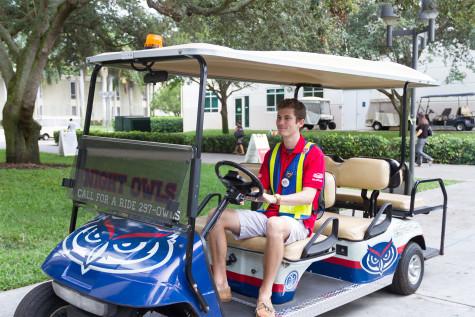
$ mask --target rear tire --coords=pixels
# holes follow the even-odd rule
[[[45,141],[49,139],[49,135],[45,133],[45,134],[42,135],[42,140],[46,140]]]
[[[334,130],[336,127],[336,123],[332,121],[333,122],[329,122],[328,124],[328,128],[331,130]]]
[[[36,287],[32,290],[22,299],[15,312],[14,317],[29,317],[33,316],[40,317],[61,317],[66,316],[66,308],[70,305],[61,299],[54,293],[51,282],[46,282]]]
[[[392,292],[403,295],[409,295],[414,293],[420,285],[422,281],[424,273],[424,256],[421,247],[417,243],[409,242],[404,251],[399,262],[398,266],[393,278],[393,281],[389,288]]]
[[[460,122],[458,123],[457,123],[455,127],[457,131],[463,131],[465,130],[465,126],[464,123]]]
[[[309,124],[305,124],[304,127],[305,128],[309,130],[312,130],[314,126],[315,125]]]
[[[320,130],[326,130],[327,128],[327,123],[325,122],[317,124],[319,125]]]
[[[381,123],[377,122],[374,122],[372,126],[375,131],[379,131],[383,128],[382,127]]]

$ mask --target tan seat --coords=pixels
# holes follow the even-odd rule
[[[326,169],[335,175],[337,188],[336,193],[336,201],[339,202],[356,204],[363,207],[364,202],[361,196],[361,190],[364,189],[368,190],[367,197],[370,197],[372,190],[382,190],[388,187],[390,180],[390,167],[388,162],[383,159],[361,158],[351,158],[342,162],[335,162],[332,158],[325,156]],[[376,205],[379,207],[387,203],[392,203],[393,209],[405,211],[410,211],[411,196],[380,192],[377,199]],[[421,198],[416,197],[414,203],[414,209],[422,208],[426,205]]]
[[[228,246],[251,251],[260,253],[264,253],[266,244],[266,237],[257,237],[241,240],[236,240],[231,232],[226,231],[226,237]],[[290,244],[285,246],[284,251],[284,259],[291,261],[296,261],[300,259],[305,246],[310,241],[311,237],[307,238]],[[197,232],[201,233],[207,221],[207,216],[203,216],[196,219],[195,227]],[[317,238],[317,242],[324,240],[327,237],[322,235]]]
[[[379,207],[386,203],[391,203],[393,209],[406,211],[410,210],[411,196],[389,193],[385,193],[381,192],[377,199],[377,206]],[[340,202],[346,202],[359,204],[363,205],[363,199],[361,196],[361,190],[346,188],[338,188],[336,192],[336,200]],[[414,203],[414,209],[418,209],[426,206],[424,200],[416,196]],[[372,194],[368,191],[368,197]]]
[[[329,212],[325,212],[323,215],[315,224],[314,230],[316,230],[329,218],[334,217],[338,218],[339,222],[338,239],[344,239],[354,241],[359,241],[363,240],[366,231],[373,219],[367,218],[362,218],[342,215],[334,213]],[[327,226],[322,232],[325,236],[331,234],[331,226]]]

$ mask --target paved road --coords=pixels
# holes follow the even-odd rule
[[[349,316],[353,317],[380,316],[390,317],[413,316],[475,316],[475,293],[472,289],[475,285],[475,233],[472,227],[475,222],[475,214],[472,209],[475,204],[474,190],[475,186],[475,166],[434,165],[430,167],[425,165],[416,169],[416,176],[422,178],[442,177],[448,179],[462,180],[463,182],[447,187],[449,199],[446,246],[446,256],[434,258],[427,262],[425,274],[423,282],[416,294],[409,296],[397,296],[382,290],[327,313],[324,317]],[[4,292],[0,292],[0,317],[10,317],[21,299],[33,286]],[[440,212],[435,212],[429,215],[422,215],[417,218],[422,225],[428,242],[432,246],[437,246],[440,232]],[[242,156],[214,154],[203,154],[203,161],[211,163],[224,159],[234,159],[239,162],[243,160]],[[440,198],[440,193],[437,189],[420,193],[426,201],[437,203]],[[58,148],[54,145],[44,142],[41,150]]]

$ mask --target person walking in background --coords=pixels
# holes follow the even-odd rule
[[[245,153],[243,144],[244,134],[244,130],[240,122],[238,122],[237,121],[235,130],[234,135],[236,139],[236,143],[235,148],[233,152],[233,154],[237,154],[244,155]]]
[[[430,127],[429,122],[424,114],[419,113],[417,117],[416,137],[418,137],[416,145],[416,162],[418,166],[422,166],[423,159],[426,159],[430,166],[433,162],[433,158],[423,152],[426,142],[428,137],[432,135],[432,131]]]

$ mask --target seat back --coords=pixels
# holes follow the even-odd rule
[[[344,187],[373,190],[381,190],[386,188],[390,185],[391,171],[391,167],[388,161],[383,159],[363,158],[351,158],[339,163],[328,156],[325,156],[326,170],[335,176],[337,187]]]

